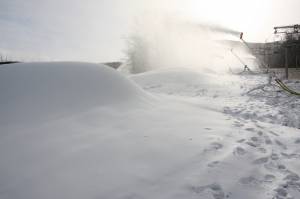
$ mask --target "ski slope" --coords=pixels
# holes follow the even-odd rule
[[[0,199],[7,199],[80,199],[84,198],[133,199],[200,199],[238,199],[242,198],[249,199],[283,199],[300,197],[300,130],[295,125],[285,126],[281,123],[288,110],[280,109],[273,100],[284,103],[287,98],[283,92],[272,98],[273,93],[264,94],[259,91],[245,96],[247,91],[264,82],[267,77],[246,75],[241,76],[207,73],[181,68],[166,69],[126,76],[103,65],[80,63],[60,62],[62,63],[39,63],[17,64],[0,67],[0,187]],[[300,99],[294,99],[292,104],[297,107]],[[275,117],[280,112],[283,117]]]

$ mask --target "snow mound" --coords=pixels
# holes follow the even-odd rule
[[[170,68],[166,69],[156,70],[150,72],[142,73],[130,76],[135,82],[146,90],[152,92],[150,93],[155,93],[188,97],[202,96],[208,96],[210,97],[222,95],[229,95],[230,93],[239,94],[241,93],[239,86],[235,83],[239,80],[237,78],[228,74],[216,74],[210,71],[202,72],[204,71],[191,70],[184,68]]]
[[[66,116],[100,106],[106,106],[110,104],[119,104],[128,102],[143,97],[143,92],[136,85],[112,69],[103,65],[86,63],[58,62],[56,63],[31,63],[7,65],[0,68],[0,108],[1,112],[0,117],[0,125],[6,125],[17,122],[22,123],[35,122],[43,120],[56,119],[62,116]]]

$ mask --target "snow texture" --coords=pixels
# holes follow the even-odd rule
[[[267,77],[263,75],[224,75],[200,72],[180,68],[159,70],[125,77],[121,74],[105,66],[85,63],[28,63],[0,67],[0,199],[7,199],[83,199],[101,198],[118,199],[227,199],[277,199],[300,198],[300,162],[299,99],[272,87],[264,91],[259,89],[246,95],[247,91],[267,82]],[[292,81],[287,84],[296,87],[300,84]]]
[[[82,63],[55,63],[51,64],[43,63],[30,63],[28,64],[21,64],[5,65],[0,68],[0,90],[1,94],[0,103],[1,110],[0,121],[0,125],[6,125],[12,123],[24,123],[42,121],[52,119],[66,115],[74,114],[81,111],[92,109],[99,106],[104,106],[108,104],[116,104],[125,103],[132,100],[136,100],[143,95],[141,90],[136,86],[110,68],[92,64]],[[119,83],[116,86],[115,82]]]

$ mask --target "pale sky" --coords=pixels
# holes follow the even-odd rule
[[[125,49],[125,39],[132,30],[135,20],[142,17],[146,13],[173,15],[183,17],[194,22],[198,22],[213,23],[244,32],[246,40],[263,42],[271,36],[274,26],[295,24],[300,23],[300,0],[0,0],[0,52],[13,58],[32,61],[52,61],[56,60],[100,62],[121,60],[124,56],[123,52]]]

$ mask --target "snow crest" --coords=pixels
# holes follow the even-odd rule
[[[118,104],[131,101],[136,101],[144,95],[143,91],[130,81],[115,71],[103,65],[84,63],[60,62],[62,63],[37,63],[15,64],[4,66],[0,68],[0,108],[1,112],[0,119],[0,126],[14,122],[18,122],[25,123],[57,118],[63,116],[77,113],[78,112],[88,110],[95,107],[106,106],[112,104]]]

